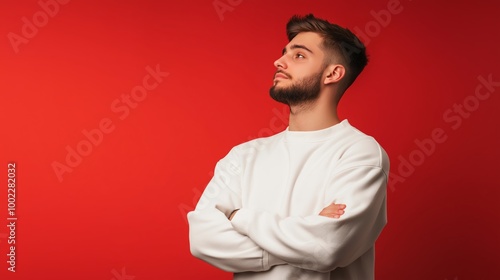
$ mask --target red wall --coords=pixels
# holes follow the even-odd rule
[[[257,136],[270,135],[286,127],[286,108],[268,98],[275,61],[286,43],[285,23],[292,14],[311,13],[355,30],[366,42],[371,62],[340,104],[340,116],[378,139],[391,157],[391,181],[388,192],[388,224],[377,244],[376,274],[378,279],[498,279],[500,261],[499,146],[500,67],[498,5],[496,1],[439,2],[427,0],[330,1],[265,1],[231,0],[179,1],[3,1],[0,5],[0,79],[2,101],[0,105],[0,170],[5,180],[0,185],[0,279],[130,279],[141,280],[174,279],[232,279],[230,275],[193,258],[189,252],[186,213],[192,209],[210,177],[215,164],[232,146]],[[15,249],[16,273],[8,272],[9,239],[7,193],[8,163],[16,163]]]

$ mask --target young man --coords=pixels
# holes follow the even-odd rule
[[[317,280],[322,279],[357,279],[366,280],[374,278],[374,244],[386,223],[386,188],[389,171],[389,160],[386,153],[376,141],[337,117],[337,105],[343,94],[367,64],[365,46],[349,30],[310,15],[302,17],[293,16],[287,24],[289,42],[283,50],[283,55],[273,64],[277,67],[270,93],[272,98],[290,106],[289,126],[286,130],[270,137],[257,139],[235,146],[216,166],[214,176],[206,188],[194,211],[188,213],[190,246],[193,255],[223,270],[234,272],[234,279],[282,280],[299,279]]]

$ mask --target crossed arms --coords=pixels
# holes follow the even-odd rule
[[[361,164],[347,165],[332,175],[331,186],[325,194],[329,202],[339,201],[343,204],[333,203],[322,209],[320,213],[308,216],[281,217],[276,214],[242,207],[241,202],[241,169],[238,165],[238,151],[233,149],[225,158],[218,162],[214,175],[204,192],[195,210],[188,214],[190,233],[190,248],[193,255],[221,269],[232,272],[265,271],[276,265],[290,265],[320,272],[326,272],[348,265],[372,247],[385,224],[385,189],[387,181],[386,171],[379,166]]]

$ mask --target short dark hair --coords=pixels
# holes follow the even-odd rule
[[[365,45],[359,39],[359,38],[348,29],[321,19],[317,18],[312,14],[308,14],[304,16],[294,15],[288,22],[286,28],[289,42],[298,34],[302,32],[313,32],[319,34],[323,39],[323,48],[333,54],[339,56],[340,62],[346,69],[346,73],[345,90],[349,87],[362,71],[368,62]],[[334,58],[330,56],[328,61],[325,63],[330,63]]]

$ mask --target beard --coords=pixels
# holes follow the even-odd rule
[[[319,73],[312,75],[286,87],[277,87],[277,84],[274,84],[270,89],[270,96],[275,100],[282,103],[289,105],[289,106],[304,105],[311,103],[317,99],[319,95],[321,88],[321,84],[322,76],[320,71]]]

